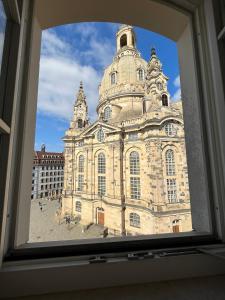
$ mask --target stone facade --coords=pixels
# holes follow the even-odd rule
[[[79,215],[82,223],[86,225],[93,223],[104,225],[112,235],[128,235],[166,233],[192,230],[191,219],[187,164],[186,160],[182,105],[182,101],[172,102],[167,87],[168,78],[163,74],[162,65],[156,54],[156,49],[152,49],[149,63],[142,59],[135,45],[135,34],[131,26],[123,25],[117,33],[117,52],[111,65],[106,68],[99,89],[99,103],[97,107],[98,120],[90,125],[88,121],[88,109],[82,83],[80,87],[74,109],[74,116],[64,138],[65,146],[65,162],[64,185],[62,207],[64,214]]]

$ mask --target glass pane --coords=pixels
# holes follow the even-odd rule
[[[1,69],[3,53],[4,43],[5,37],[6,21],[6,16],[3,5],[2,1],[0,0],[0,71]]]
[[[177,48],[175,43],[167,38],[141,28],[124,25],[105,23],[81,23],[61,26],[43,31],[41,55],[34,165],[32,178],[30,242],[105,237],[107,232],[107,237],[167,233],[192,231],[189,186],[180,80]],[[149,46],[156,45],[149,53]],[[57,163],[56,155],[60,157]]]

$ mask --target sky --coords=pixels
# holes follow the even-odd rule
[[[89,118],[92,123],[96,120],[96,109],[98,102],[98,88],[105,68],[111,63],[116,52],[116,38],[115,36],[120,24],[110,23],[90,22],[88,23],[81,23],[71,24],[55,27],[42,32],[38,95],[37,114],[36,119],[35,150],[39,150],[42,144],[46,144],[46,151],[51,151],[60,152],[64,149],[62,138],[69,126],[73,111],[73,107],[79,87],[82,80],[86,96],[89,110]],[[163,71],[165,75],[169,77],[168,88],[170,94],[173,101],[180,99],[180,85],[178,56],[176,43],[169,39],[153,32],[138,27],[134,27],[137,41],[137,48],[145,60],[149,62],[151,48],[155,47],[159,58],[163,65]]]

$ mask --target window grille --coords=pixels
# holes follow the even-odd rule
[[[169,123],[165,125],[165,132],[167,135],[168,136],[174,136],[176,132],[174,126],[174,124],[173,123]]]
[[[140,173],[140,161],[138,152],[134,151],[132,153],[131,151],[130,158],[130,174],[135,175],[139,175]]]
[[[166,174],[167,176],[171,176],[175,175],[175,166],[174,155],[174,151],[170,149],[168,150],[167,150],[165,155],[166,161]]]
[[[106,180],[105,176],[98,176],[98,195],[102,196],[105,195],[106,191]]]
[[[140,199],[140,178],[138,177],[130,177],[130,183],[131,195],[131,199]]]
[[[108,106],[107,106],[104,111],[104,120],[109,120],[111,117],[111,108]]]
[[[130,226],[137,227],[139,228],[140,226],[140,216],[138,214],[134,213],[130,213]]]
[[[103,142],[104,140],[104,131],[101,129],[99,129],[97,133],[97,138],[99,142]]]
[[[105,174],[106,168],[106,164],[105,155],[102,153],[101,152],[98,156],[98,173]]]
[[[78,191],[83,191],[84,176],[84,175],[79,174],[78,177]]]
[[[83,173],[84,171],[84,156],[82,155],[79,156],[78,168],[78,172]]]
[[[76,201],[75,208],[75,209],[77,212],[81,212],[81,202],[80,201]]]
[[[177,192],[176,179],[167,179],[167,185],[168,199],[169,203],[173,203],[177,202]]]

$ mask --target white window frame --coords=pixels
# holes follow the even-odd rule
[[[124,255],[124,263],[96,264],[82,266],[80,261],[76,264],[75,258],[68,263],[68,259],[47,259],[36,262],[28,261],[28,257],[39,257],[42,252],[37,244],[36,250],[28,245],[24,248],[28,235],[30,197],[30,178],[32,170],[36,106],[41,30],[56,25],[74,22],[99,20],[116,21],[118,14],[118,3],[109,2],[109,7],[103,11],[104,2],[96,0],[95,5],[90,1],[79,2],[79,8],[76,1],[71,1],[72,10],[70,5],[66,6],[63,1],[54,1],[54,9],[49,5],[50,1],[34,1],[34,8],[31,1],[25,0],[21,16],[16,1],[7,1],[12,8],[10,17],[21,29],[19,37],[15,26],[13,46],[14,60],[10,81],[10,95],[14,101],[11,128],[5,127],[6,135],[10,133],[8,152],[9,156],[4,184],[1,211],[1,259],[8,253],[8,259],[14,257],[14,261],[3,262],[4,272],[0,273],[0,279],[3,284],[10,275],[11,289],[3,285],[1,291],[2,296],[18,296],[50,292],[47,286],[51,286],[51,293],[73,289],[100,287],[106,286],[146,282],[146,270],[148,270],[148,281],[163,280],[193,276],[193,272],[189,272],[190,263],[195,266],[195,276],[218,274],[223,274],[224,268],[220,261],[201,253],[182,255],[178,257],[166,257],[159,259],[144,260],[144,269],[142,261],[130,262]],[[125,1],[120,3],[119,23],[126,23],[127,9],[130,9],[129,14],[130,22],[165,35],[178,43],[181,72],[182,97],[183,99],[187,154],[189,169],[189,179],[193,213],[192,218],[195,228],[190,240],[192,244],[200,239],[197,232],[206,231],[206,240],[202,239],[203,247],[210,239],[209,232],[211,232],[213,241],[225,241],[225,205],[224,201],[225,183],[225,157],[225,121],[224,92],[221,74],[221,68],[217,44],[217,35],[214,25],[216,21],[213,12],[212,0],[198,1],[179,1],[179,8],[176,1],[147,1],[141,0],[131,6]],[[135,240],[135,245],[142,243],[157,245],[157,238],[148,236],[140,241]],[[105,275],[115,271],[117,275],[114,282]],[[68,269],[78,275],[75,282],[73,276],[68,276]],[[60,278],[60,286],[53,284],[52,278]],[[47,251],[56,250],[51,243],[47,243]],[[26,262],[17,259],[26,253]],[[166,263],[168,267],[165,275],[161,273]],[[23,282],[30,282],[25,291]],[[99,250],[102,245],[96,240]],[[201,212],[200,217],[194,211]],[[176,272],[172,269],[176,263]],[[193,152],[193,145],[198,145]],[[179,241],[186,239],[180,236]],[[130,248],[135,249],[131,242]],[[173,244],[172,248],[179,251]],[[72,256],[77,252],[73,249]],[[29,280],[32,273],[32,282]],[[135,278],[129,274],[135,274]],[[92,10],[86,9],[91,6]]]

